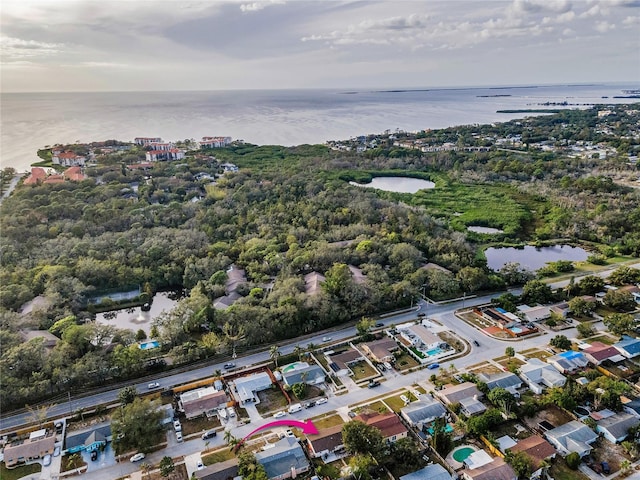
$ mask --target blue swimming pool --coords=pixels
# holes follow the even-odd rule
[[[436,348],[434,349],[429,350],[425,353],[429,356],[433,356],[441,353],[445,351],[439,348]]]
[[[139,348],[143,350],[147,350],[157,348],[160,346],[160,342],[153,340],[155,341],[150,341],[139,344]]]

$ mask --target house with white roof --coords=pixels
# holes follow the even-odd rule
[[[399,325],[397,329],[401,336],[415,347],[424,350],[434,349],[443,343],[442,339],[421,324],[415,324],[411,325]]]
[[[598,436],[592,429],[580,421],[575,420],[545,432],[545,436],[550,443],[555,446],[562,455],[565,456],[572,452],[577,452],[581,458],[591,453],[591,445],[597,440]]]
[[[240,402],[242,404],[249,402],[256,402],[257,399],[256,392],[271,388],[272,384],[272,380],[270,376],[267,372],[259,372],[251,375],[235,379],[233,383],[235,391]]]
[[[531,322],[542,321],[550,318],[551,311],[549,306],[535,306],[531,307],[527,305],[522,305],[517,307],[517,309],[524,317],[527,322]]]
[[[517,480],[517,476],[511,467],[500,457],[493,458],[485,450],[478,450],[469,455],[464,461],[466,468],[460,471],[460,478],[467,480]]]
[[[205,387],[186,392],[180,395],[180,404],[187,418],[193,418],[198,416],[215,410],[222,406],[227,406],[227,397],[225,392],[221,390],[217,390],[213,387]]]
[[[437,463],[433,463],[415,472],[410,473],[406,475],[399,477],[400,480],[452,480],[454,477],[441,465]]]
[[[562,387],[566,382],[566,377],[559,373],[557,369],[551,365],[546,363],[541,360],[536,358],[532,358],[526,363],[520,367],[520,376],[530,389],[537,394],[541,394],[545,388],[558,387]]]

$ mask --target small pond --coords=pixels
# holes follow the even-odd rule
[[[424,189],[432,189],[436,186],[434,182],[416,178],[404,177],[373,177],[371,183],[361,184],[352,181],[348,184],[360,187],[380,189],[380,190],[398,193],[409,193],[413,194]]]
[[[486,234],[493,234],[504,233],[504,231],[500,229],[488,227],[478,226],[469,226],[468,225],[467,230],[472,232]]]
[[[499,271],[506,263],[519,263],[521,267],[528,270],[535,271],[545,266],[546,263],[562,260],[573,261],[583,261],[587,259],[589,255],[587,251],[579,247],[575,247],[567,245],[557,245],[555,246],[538,248],[533,246],[526,246],[523,248],[515,248],[511,247],[505,248],[489,248],[484,252],[487,259],[487,266],[495,271]]]
[[[142,311],[141,307],[136,307],[110,311],[96,314],[96,322],[103,324],[110,325],[123,329],[130,329],[134,331],[141,329],[149,336],[152,320],[158,316],[164,311],[169,311],[176,306],[178,299],[174,292],[160,292],[155,294],[149,311]]]

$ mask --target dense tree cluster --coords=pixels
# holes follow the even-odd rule
[[[237,145],[212,152],[190,152],[183,163],[157,162],[146,172],[127,167],[145,157],[140,148],[96,157],[99,165],[87,168],[87,181],[19,187],[2,205],[0,213],[0,339],[3,343],[0,367],[8,395],[3,395],[2,408],[13,407],[91,383],[139,375],[149,357],[134,343],[143,336],[87,322],[96,308],[89,301],[110,291],[139,286],[147,297],[164,288],[186,291],[177,308],[155,319],[152,335],[177,364],[244,347],[292,337],[412,303],[420,292],[437,299],[528,282],[533,276],[512,263],[493,273],[476,252],[483,237],[464,230],[471,223],[505,229],[504,239],[539,239],[565,237],[607,242],[600,255],[640,253],[640,214],[637,192],[617,183],[606,172],[630,170],[616,159],[582,159],[532,149],[426,153],[395,150],[391,138],[381,139],[379,149],[360,154],[307,145],[295,147]],[[602,122],[593,109],[494,125],[467,126],[422,133],[423,138],[435,142],[451,141],[463,145],[481,144],[488,135],[521,135],[527,145],[541,138],[562,147],[579,140],[615,142],[615,136],[593,132]],[[382,173],[434,179],[438,188],[411,196],[351,187],[345,180]],[[247,282],[237,287],[242,298],[226,311],[213,310],[213,300],[225,294],[226,270],[233,264],[247,272]],[[23,343],[17,331],[32,328],[48,329],[61,339],[54,348],[46,348],[40,339]],[[550,291],[540,282],[527,284],[524,298],[533,303],[550,299]],[[319,292],[306,294],[304,275],[313,272],[326,276]],[[574,286],[582,294],[601,291],[598,276]],[[238,165],[241,171],[210,180],[221,172],[220,163],[229,161]],[[629,298],[613,293],[607,300],[610,306],[624,306]],[[22,304],[38,296],[29,315],[16,315]],[[624,283],[637,273],[621,272],[615,280]],[[613,131],[623,133],[625,122],[606,124]],[[353,266],[362,270],[364,281],[355,281]],[[637,147],[628,142],[618,145],[623,153]],[[448,270],[420,268],[429,261]],[[568,265],[558,262],[553,269],[566,272]],[[505,309],[515,308],[505,296]]]

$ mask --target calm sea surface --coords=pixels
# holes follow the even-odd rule
[[[493,88],[439,89],[382,91],[310,90],[95,93],[2,93],[1,98],[1,126],[0,163],[2,167],[11,166],[21,171],[27,170],[32,162],[37,161],[36,150],[51,144],[96,141],[109,139],[130,140],[137,136],[159,136],[167,140],[223,135],[257,144],[293,145],[343,139],[353,136],[399,129],[411,131],[465,124],[497,122],[524,116],[524,114],[498,114],[495,110],[506,109],[540,108],[539,104],[546,102],[566,102],[575,104],[610,103],[632,103],[633,99],[612,99],[624,89],[639,88],[631,84],[596,84],[588,85]]]

